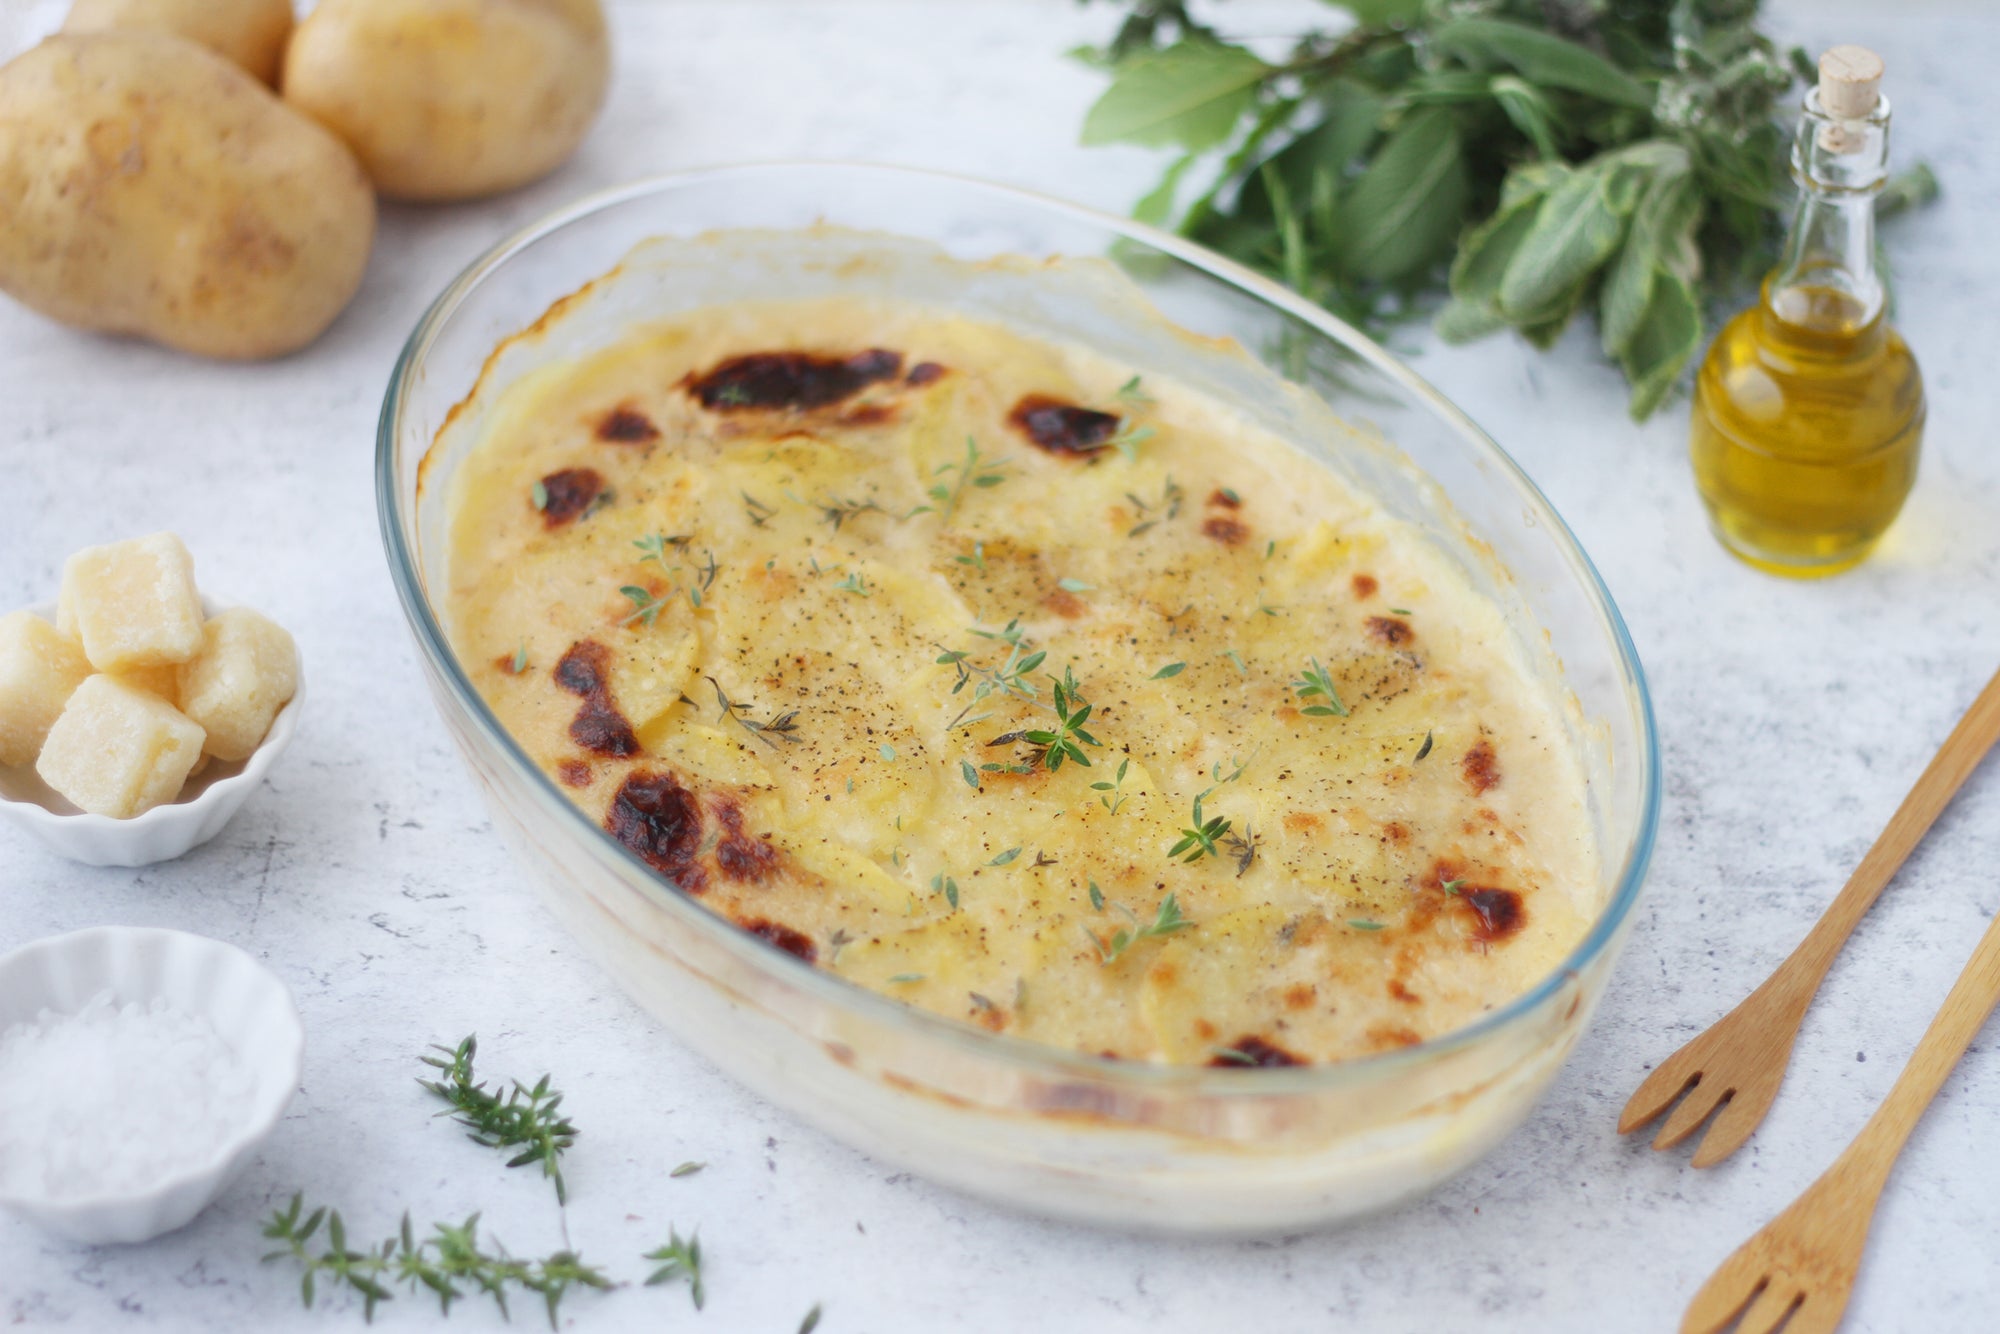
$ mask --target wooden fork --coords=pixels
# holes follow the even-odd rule
[[[1765,1116],[1783,1079],[1802,1017],[1847,938],[2000,734],[2000,673],[1995,674],[1951,733],[1846,884],[1801,944],[1760,987],[1728,1014],[1661,1063],[1633,1094],[1620,1115],[1618,1130],[1623,1135],[1648,1124],[1686,1093],[1653,1141],[1654,1149],[1669,1149],[1692,1135],[1718,1106],[1723,1109],[1691,1158],[1697,1169],[1717,1163],[1741,1146]]]
[[[1886,1099],[1837,1161],[1790,1206],[1732,1254],[1696,1295],[1681,1324],[1682,1334],[1713,1334],[1742,1314],[1736,1334],[1766,1334],[1790,1317],[1784,1334],[1828,1334],[1839,1324],[1859,1269],[1872,1216],[1891,1169],[1916,1123],[2000,999],[2000,912],[1996,915]]]

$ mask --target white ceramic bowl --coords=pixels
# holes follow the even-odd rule
[[[302,664],[293,698],[278,712],[265,739],[246,761],[213,761],[172,801],[125,820],[81,812],[42,782],[32,765],[0,768],[0,813],[65,857],[91,865],[136,867],[177,858],[216,836],[242,805],[291,740],[297,725],[305,688]],[[203,598],[205,613],[211,616],[232,604]],[[53,602],[28,609],[52,621],[54,614]]]
[[[137,1194],[44,1198],[0,1194],[0,1206],[62,1236],[90,1244],[142,1242],[186,1224],[221,1192],[269,1136],[299,1085],[305,1034],[290,992],[276,975],[235,946],[189,933],[157,928],[98,927],[40,940],[0,957],[0,1030],[35,1019],[44,1008],[63,1015],[78,1012],[99,992],[109,991],[119,1004],[165,999],[181,1011],[207,1019],[252,1075],[252,1108],[242,1131],[207,1160],[190,1165]]]

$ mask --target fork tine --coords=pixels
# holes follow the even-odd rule
[[[1653,1140],[1655,1150],[1670,1149],[1692,1135],[1718,1106],[1726,1102],[1732,1091],[1712,1081],[1705,1081],[1695,1086],[1674,1110]]]
[[[1802,1299],[1803,1295],[1798,1285],[1786,1275],[1778,1274],[1772,1278],[1742,1316],[1736,1330],[1736,1334],[1770,1334],[1784,1324]]]
[[[1653,1121],[1702,1078],[1699,1067],[1683,1048],[1661,1063],[1641,1084],[1628,1100],[1621,1112],[1617,1128],[1619,1134],[1627,1134]]]
[[[1794,1313],[1784,1334],[1834,1334],[1844,1313],[1850,1289],[1838,1289],[1806,1292],[1803,1304]]]
[[[1730,1256],[1710,1277],[1691,1301],[1681,1323],[1680,1334],[1716,1334],[1736,1320],[1737,1316],[1769,1286],[1769,1278],[1761,1262],[1749,1255],[1747,1243]]]
[[[1766,1092],[1761,1084],[1756,1087],[1731,1090],[1691,1159],[1691,1166],[1705,1168],[1735,1153],[1758,1127],[1771,1103],[1775,1090]]]

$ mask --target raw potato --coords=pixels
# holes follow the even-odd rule
[[[376,205],[363,172],[336,137],[286,105],[230,62],[185,39],[141,31],[54,36],[0,69],[0,288],[50,317],[85,329],[138,335],[189,352],[226,359],[280,356],[312,342],[345,306],[360,283],[373,235]]]
[[[527,183],[556,168],[579,144],[604,100],[609,70],[609,39],[597,0],[321,0],[295,33],[288,50],[282,87],[286,99],[347,140],[383,194],[408,200],[450,200],[488,195]]]
[[[79,33],[112,30],[140,30],[169,33],[191,40],[225,57],[268,86],[276,87],[294,19],[291,0],[76,0],[62,26],[65,32]]]

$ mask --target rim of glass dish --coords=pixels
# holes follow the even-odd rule
[[[789,981],[826,1002],[963,1047],[970,1053],[1049,1076],[1163,1089],[1199,1085],[1202,1096],[1267,1096],[1318,1091],[1385,1078],[1398,1069],[1470,1046],[1541,1007],[1610,945],[1638,899],[1656,843],[1662,781],[1654,712],[1641,663],[1626,624],[1601,577],[1567,524],[1515,460],[1462,410],[1366,335],[1288,289],[1191,241],[1144,224],[1043,193],[957,173],[853,160],[782,160],[695,168],[650,176],[584,196],[510,234],[470,262],[427,307],[398,356],[378,421],[376,476],[378,518],[394,584],[420,649],[486,738],[568,818],[617,854],[655,891],[657,900],[745,962],[782,971]],[[1615,889],[1582,941],[1534,987],[1474,1022],[1411,1046],[1325,1064],[1249,1069],[1111,1061],[1004,1033],[994,1033],[888,997],[764,944],[674,888],[589,819],[520,748],[466,676],[422,587],[418,566],[403,536],[403,510],[395,464],[396,425],[407,386],[435,339],[471,291],[516,254],[572,223],[623,203],[724,179],[796,173],[805,170],[884,174],[973,191],[1052,213],[1153,248],[1306,324],[1388,376],[1493,458],[1545,525],[1611,634],[1638,710],[1644,765],[1639,822]]]

